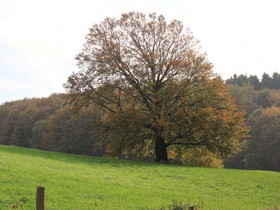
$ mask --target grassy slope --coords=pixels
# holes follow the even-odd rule
[[[265,171],[254,171],[204,168],[149,163],[138,161],[121,160],[106,158],[99,158],[86,156],[72,155],[13,147],[0,145],[0,209],[11,209],[12,207],[20,209],[35,209],[35,198],[36,186],[43,184],[46,188],[46,210],[79,209],[158,209],[169,204],[175,199],[179,199],[185,201],[189,200],[194,203],[200,201],[204,202],[204,209],[263,209],[280,204],[280,173]]]

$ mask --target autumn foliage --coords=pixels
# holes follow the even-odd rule
[[[83,50],[76,57],[80,71],[72,73],[64,85],[68,94],[54,94],[47,98],[38,98],[7,102],[0,106],[0,144],[5,144],[56,151],[94,155],[109,155],[118,157],[155,159],[157,161],[172,161],[192,165],[198,165],[210,167],[230,167],[275,170],[279,170],[279,117],[280,95],[278,84],[279,74],[275,73],[272,78],[265,73],[261,82],[254,76],[235,76],[225,82],[212,72],[212,66],[205,53],[200,52],[198,42],[188,28],[184,29],[182,22],[175,20],[167,22],[162,15],[151,14],[147,16],[141,13],[130,12],[122,15],[120,19],[108,18],[98,24],[93,25],[86,39]]]
[[[139,125],[139,119],[144,119],[139,112],[133,113],[134,112],[127,113],[126,118],[116,118],[116,122],[111,120],[111,116],[107,115],[95,106],[91,105],[86,109],[82,109],[76,114],[72,109],[73,107],[66,103],[64,94],[54,94],[47,98],[39,98],[27,99],[3,103],[0,107],[0,144],[14,145],[40,149],[73,153],[92,155],[114,155],[114,150],[121,147],[111,147],[115,144],[116,136],[113,131],[108,135],[105,127],[100,128],[100,119],[104,120],[108,119],[107,123],[109,123],[108,129],[115,123],[122,128],[134,128],[135,134],[144,132]],[[241,152],[232,158],[223,159],[215,153],[210,151],[205,147],[201,147],[197,148],[193,147],[186,148],[182,147],[170,146],[168,150],[168,156],[171,161],[183,163],[189,165],[196,165],[210,167],[229,167],[249,169],[276,170],[280,171],[279,160],[279,100],[280,94],[279,90],[270,89],[256,90],[249,86],[230,86],[230,92],[235,96],[238,106],[233,105],[233,107],[246,111],[247,121],[251,129],[249,138],[245,139],[241,142],[242,146]],[[125,158],[144,158],[153,159],[154,155],[154,149],[150,140],[145,143],[131,149],[121,150],[118,156]],[[117,133],[120,139],[127,134],[124,129],[123,133]],[[104,131],[107,135],[107,139],[104,139]],[[229,94],[225,92],[221,94]],[[122,119],[123,123],[119,123]],[[131,138],[135,138],[132,134]]]
[[[0,144],[14,145],[19,146],[71,153],[101,155],[105,154],[105,149],[97,143],[99,139],[97,135],[98,131],[94,124],[99,115],[98,113],[91,109],[85,110],[80,112],[79,116],[73,115],[73,113],[69,110],[63,94],[55,94],[47,98],[41,98],[27,99],[5,103],[0,106]]]
[[[239,141],[247,135],[247,129],[243,119],[243,114],[238,111],[226,88],[220,78],[213,74],[212,65],[207,59],[206,54],[200,52],[198,42],[189,30],[184,29],[182,22],[175,20],[167,22],[162,15],[151,14],[147,16],[141,13],[132,12],[123,14],[120,19],[108,18],[98,24],[93,25],[86,39],[82,52],[78,54],[77,58],[80,71],[71,75],[65,85],[68,92],[71,105],[78,110],[92,103],[99,106],[103,112],[101,123],[104,128],[107,137],[111,139],[109,147],[111,153],[117,155],[124,154],[128,152],[137,154],[146,153],[147,148],[154,148],[154,152],[156,161],[168,161],[168,150],[184,149],[201,147],[216,154],[220,157],[227,157],[239,151]]]
[[[251,137],[243,141],[243,149],[238,155],[233,158],[226,161],[226,167],[230,167],[252,169],[273,170],[280,171],[280,158],[279,154],[280,152],[279,123],[280,91],[275,84],[273,89],[266,88],[256,89],[252,84],[244,83],[240,83],[236,85],[230,85],[230,93],[236,98],[239,109],[246,112],[247,124],[251,127],[250,136]],[[273,76],[274,80],[270,80],[275,82],[278,74],[274,72]],[[264,74],[264,78],[260,81],[267,81],[267,78],[272,78]],[[256,81],[259,81],[258,77]]]

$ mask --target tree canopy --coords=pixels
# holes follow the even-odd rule
[[[198,42],[189,29],[185,29],[181,21],[175,20],[167,22],[162,15],[151,14],[147,16],[141,13],[131,12],[123,14],[120,19],[108,18],[98,24],[92,25],[81,53],[76,57],[80,71],[69,76],[68,80],[65,86],[69,94],[69,98],[74,108],[80,109],[92,103],[99,105],[103,112],[101,123],[108,138],[112,139],[110,146],[111,152],[115,154],[124,153],[136,153],[148,151],[153,146],[157,161],[167,161],[168,149],[181,151],[183,149],[201,147],[216,154],[221,157],[225,157],[239,150],[239,141],[246,136],[248,130],[244,123],[243,113],[238,112],[234,103],[221,79],[212,73],[212,65],[207,59],[206,54],[200,52]]]
[[[247,124],[250,126],[250,137],[243,142],[244,146],[238,155],[225,161],[225,166],[230,167],[248,169],[271,170],[280,171],[279,141],[280,142],[279,136],[280,134],[279,130],[280,90],[272,88],[270,89],[267,88],[258,90],[254,90],[254,86],[248,83],[249,84],[237,85],[229,85],[231,93],[236,100],[240,110],[246,111]]]
[[[250,75],[249,78],[246,74],[244,75],[242,74],[237,76],[235,73],[233,76],[226,80],[227,85],[228,84],[240,86],[252,85],[253,86],[255,90],[268,89],[280,89],[280,74],[276,72],[275,71],[272,75],[272,77],[268,74],[267,73],[263,73],[262,78],[260,79],[255,75]]]

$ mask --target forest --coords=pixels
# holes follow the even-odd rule
[[[235,75],[226,81],[229,86],[230,91],[235,100],[238,105],[240,110],[245,110],[246,123],[250,126],[250,137],[244,140],[244,145],[241,152],[231,160],[227,160],[225,166],[228,167],[248,169],[275,170],[280,171],[280,129],[279,131],[280,123],[280,74],[276,72],[271,76],[266,73],[263,74],[260,80],[257,76],[238,75],[240,76]]]
[[[77,113],[71,107],[66,99],[67,94],[53,94],[46,98],[35,98],[6,102],[0,105],[0,144],[20,146],[30,148],[34,148],[51,151],[99,156],[113,155],[108,147],[113,138],[102,138],[102,132],[98,125],[99,119],[102,113],[96,106],[90,105]],[[235,100],[240,111],[245,111],[246,124],[250,127],[250,136],[242,141],[242,150],[232,158],[222,159],[201,150],[189,149],[180,162],[189,165],[196,165],[201,166],[269,170],[280,171],[280,134],[279,130],[280,124],[280,74],[275,72],[272,76],[264,73],[260,80],[257,76],[235,75],[229,79],[224,81],[232,96]],[[148,147],[146,150],[137,156],[129,153],[120,155],[117,157],[126,158],[136,158],[152,160],[154,155]],[[177,162],[176,155],[173,150],[171,155],[171,161]]]

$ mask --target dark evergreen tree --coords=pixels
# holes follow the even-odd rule
[[[263,88],[265,88],[272,89],[273,87],[273,80],[270,76],[269,74],[265,73],[264,73],[262,77],[262,82],[261,80]]]
[[[272,77],[273,81],[273,88],[276,89],[280,89],[280,74],[276,72],[272,74],[274,75]]]
[[[248,82],[253,86],[255,90],[260,90],[262,87],[262,85],[259,79],[256,75],[250,75],[249,79],[248,77]]]

